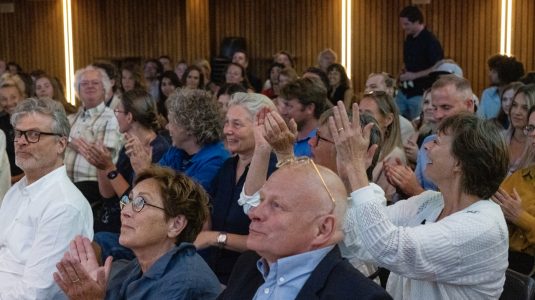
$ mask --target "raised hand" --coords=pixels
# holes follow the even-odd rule
[[[385,174],[389,183],[397,188],[402,191],[405,195],[410,196],[414,196],[419,194],[424,191],[420,185],[413,170],[409,167],[401,163],[398,157],[395,161],[389,161],[384,163]]]
[[[515,188],[513,190],[513,194],[510,194],[501,188],[490,198],[495,202],[499,204],[506,219],[514,223],[517,221],[523,210],[521,205],[522,201]]]
[[[125,134],[126,141],[125,146],[125,151],[127,155],[130,159],[130,162],[135,173],[139,173],[149,167],[152,161],[152,147],[144,147],[141,142],[137,137],[133,135]]]
[[[293,146],[296,140],[297,136],[297,125],[293,119],[290,120],[288,126],[285,122],[281,115],[278,112],[272,111],[266,114],[264,125],[265,131],[265,135],[264,137],[272,147],[277,154],[286,157],[293,156]]]
[[[87,161],[98,169],[101,170],[109,170],[115,168],[110,151],[102,144],[102,143],[98,142],[93,144],[88,144],[86,149],[83,154],[82,154]]]

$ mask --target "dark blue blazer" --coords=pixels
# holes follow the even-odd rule
[[[335,246],[318,265],[313,271],[295,299],[298,300],[323,299],[392,299],[384,289],[366,277],[352,266],[346,259],[342,258],[338,246]],[[230,299],[252,299],[258,289],[264,282],[263,278],[257,268],[256,263],[260,256],[254,252],[249,251],[241,255],[236,264],[229,279],[227,287],[218,298],[219,300]]]

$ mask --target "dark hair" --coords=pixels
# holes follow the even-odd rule
[[[14,66],[17,70],[17,74],[23,71],[20,65],[17,63],[13,61],[11,61],[7,63],[6,68],[8,71],[10,66]]]
[[[146,83],[141,70],[140,66],[134,63],[125,63],[121,68],[120,78],[121,78],[120,88],[124,93],[124,89],[122,86],[122,72],[125,70],[131,73],[134,80],[134,88],[137,89],[137,88],[146,90]]]
[[[124,93],[121,98],[121,102],[124,108],[125,112],[131,113],[134,121],[138,122],[142,127],[156,131],[159,129],[158,115],[155,101],[153,100],[151,96],[147,91],[138,89],[134,89]]]
[[[329,82],[327,74],[321,69],[316,67],[310,67],[303,73],[312,73],[318,75],[325,86],[325,87],[328,91],[329,87]]]
[[[288,59],[290,63],[290,67],[294,68],[295,66],[294,58],[293,57],[288,51],[284,50],[281,50],[279,51],[273,55],[274,59],[274,63],[277,56],[281,55],[285,55]]]
[[[200,89],[204,89],[205,84],[205,80],[203,71],[198,66],[194,65],[191,65],[187,67],[187,68],[184,72],[182,79],[184,86],[186,86],[187,81],[187,77],[191,71],[195,70],[196,71],[199,73],[199,83],[197,88]]]
[[[340,73],[341,77],[340,82],[340,86],[345,88],[349,88],[349,79],[346,72],[345,68],[340,64],[334,63],[335,64],[331,64],[327,69],[327,74],[332,71],[337,71]],[[329,85],[330,88],[328,89],[330,90],[333,88]]]
[[[232,56],[233,56],[237,53],[240,52],[238,53],[243,53],[245,56],[246,61],[248,62],[249,60],[249,56],[248,52],[244,49],[238,49],[236,50],[235,50]]]
[[[216,95],[216,98],[219,98],[219,96],[224,95],[231,95],[237,92],[247,92],[247,89],[241,85],[240,84],[230,83],[224,83],[219,89]]]
[[[527,73],[526,72],[525,76],[520,79],[521,82],[525,84],[530,84],[535,83],[535,71],[531,71]]]
[[[230,62],[225,68],[223,74],[225,78],[225,84],[226,82],[226,74],[231,66],[235,66],[241,69],[243,81],[241,83],[246,89],[250,89],[251,87],[251,85],[248,79],[245,68],[239,64]]]
[[[100,68],[104,70],[108,76],[110,80],[115,80],[115,84],[111,86],[114,93],[115,92],[120,84],[118,82],[120,77],[118,72],[118,68],[112,63],[108,61],[98,61],[91,64],[95,67]]]
[[[208,196],[205,190],[197,183],[181,172],[176,172],[171,169],[153,165],[139,174],[134,181],[134,186],[145,180],[153,179],[157,183],[162,200],[166,221],[172,218],[182,215],[186,218],[187,224],[180,234],[176,238],[176,246],[183,242],[188,242],[192,243],[200,232],[205,222],[209,215],[208,203]]]
[[[518,81],[524,74],[524,68],[522,63],[516,60],[516,58],[498,54],[489,58],[487,62],[489,69],[494,70],[497,72],[500,85],[508,84],[514,81]]]
[[[424,22],[424,17],[422,13],[418,7],[411,5],[403,8],[399,15],[400,18],[407,18],[411,23],[417,22],[423,24]]]
[[[315,106],[314,111],[314,117],[319,118],[324,111],[328,108],[327,95],[327,91],[320,80],[316,78],[300,78],[289,83],[281,89],[281,95],[284,99],[289,100],[297,98],[300,104],[304,106],[313,105]]]
[[[475,195],[483,199],[488,199],[496,192],[508,172],[509,158],[508,148],[502,135],[499,128],[492,121],[480,119],[471,113],[464,112],[459,114],[445,118],[440,124],[437,131],[452,136],[451,152],[455,159],[459,161],[462,172],[461,179],[462,190],[466,193],[471,195]]]
[[[152,59],[147,59],[144,63],[144,67],[149,63],[154,63],[156,65],[157,71],[157,76],[160,76],[163,72],[163,66],[159,60],[158,59],[150,58]]]

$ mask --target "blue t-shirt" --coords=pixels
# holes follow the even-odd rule
[[[480,104],[476,111],[477,116],[483,119],[491,119],[496,117],[500,111],[501,107],[501,102],[499,94],[497,87],[489,87],[483,91],[480,101]]]
[[[436,134],[433,134],[426,137],[422,143],[422,145],[419,150],[417,157],[417,162],[415,172],[418,181],[424,190],[431,190],[438,191],[438,187],[429,179],[425,175],[425,170],[428,163],[428,158],[427,151],[425,148],[425,144],[436,139]]]
[[[296,157],[303,156],[312,157],[312,153],[310,145],[308,143],[311,138],[315,137],[316,133],[318,129],[316,128],[309,132],[309,134],[303,139],[299,140],[295,142],[294,147],[294,154]]]
[[[176,246],[162,256],[144,273],[142,271],[137,259],[133,260],[111,278],[110,278],[105,300],[117,300],[121,299],[136,300],[148,300],[153,299],[157,300],[170,299],[216,299],[221,291],[221,287],[215,275],[204,261],[196,252],[196,248],[191,243],[181,243],[178,247]]]

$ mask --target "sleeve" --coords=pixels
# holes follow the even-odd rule
[[[113,118],[109,118],[102,130],[104,129],[102,142],[111,152],[113,161],[116,162],[118,158],[119,151],[122,146],[122,138],[120,133],[118,124],[117,120],[114,116]]]
[[[56,297],[59,290],[59,288],[54,281],[52,274],[56,271],[56,265],[61,259],[66,250],[68,249],[69,243],[76,235],[86,232],[87,225],[84,223],[85,219],[78,210],[70,206],[63,206],[52,209],[49,209],[42,218],[37,226],[35,234],[36,238],[33,243],[26,262],[22,278],[8,290],[0,291],[0,299],[51,299]],[[88,238],[93,239],[92,232],[90,232]]]
[[[207,190],[209,190],[212,183],[214,179],[216,174],[218,173],[222,166],[225,160],[224,158],[217,156],[219,157],[214,157],[202,163],[203,164],[199,168],[195,168],[195,172],[191,172],[186,171],[186,174],[193,178],[199,183]]]
[[[511,194],[513,193],[513,189],[516,188],[517,191],[522,200],[524,210],[514,224],[521,228],[530,244],[535,245],[535,202],[533,202],[534,196],[533,198],[534,192],[532,189],[531,184],[532,183],[528,182],[526,187],[526,183],[522,177],[522,170],[517,171],[510,176],[505,179],[501,186],[505,191]],[[530,202],[532,203],[525,203]]]
[[[444,52],[439,40],[433,35],[431,35],[431,38],[428,44],[429,45],[428,52],[428,58],[431,65],[433,65],[444,58]]]
[[[463,211],[452,215],[438,222],[410,227],[396,225],[394,221],[408,217],[410,210],[403,211],[404,206],[394,206],[388,211],[377,202],[373,190],[367,187],[353,192],[351,196],[355,210],[354,220],[364,248],[371,254],[378,264],[405,277],[420,280],[435,281],[450,284],[478,283],[489,279],[485,276],[480,276],[484,272],[496,272],[497,268],[506,268],[508,246],[506,228],[496,228],[497,216],[487,214],[480,212],[471,212],[469,217]],[[423,195],[412,198],[420,199],[429,196]]]

